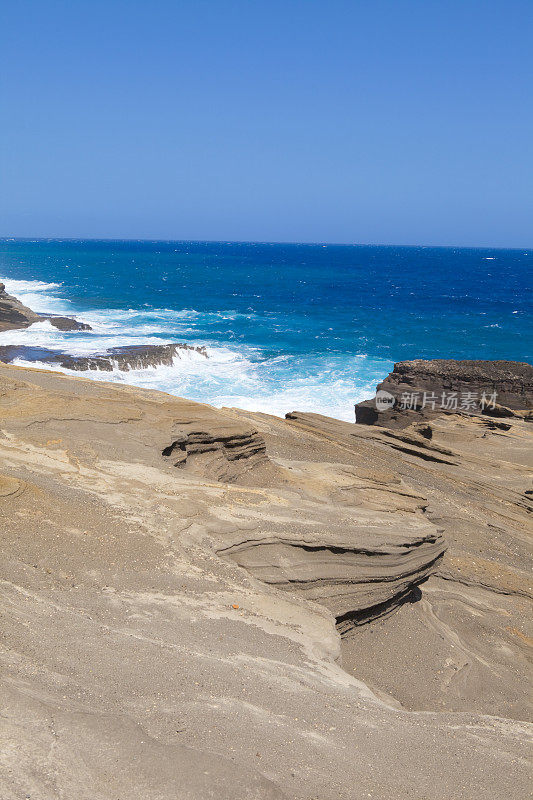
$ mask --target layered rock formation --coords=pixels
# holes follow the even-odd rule
[[[22,304],[18,299],[8,294],[3,283],[0,283],[0,331],[24,328],[28,327],[36,322],[41,322],[47,320],[54,326],[60,330],[64,331],[77,330],[92,330],[88,324],[80,322],[70,317],[64,317],[56,315],[46,315],[38,314]]]
[[[423,587],[418,602],[403,605],[398,614],[349,636],[343,629],[343,663],[375,687],[384,689],[408,708],[426,710],[437,708],[464,711],[470,709],[523,719],[531,717],[531,707],[527,699],[530,649],[533,642],[530,620],[533,593],[530,579],[533,445],[533,426],[517,416],[504,422],[481,416],[443,414],[422,425],[418,422],[399,430],[345,423],[312,414],[292,413],[287,421],[300,432],[320,440],[322,456],[336,449],[342,459],[360,467],[391,470],[426,497],[426,517],[442,530],[448,549]]]
[[[444,539],[432,525],[421,519],[396,518],[389,520],[381,513],[369,511],[358,515],[353,512],[338,515],[326,529],[297,535],[279,531],[274,535],[235,536],[233,542],[217,549],[218,554],[233,561],[264,582],[277,588],[296,592],[306,598],[321,603],[343,622],[343,629],[375,618],[389,610],[433,572],[444,551]],[[346,533],[351,524],[352,532]],[[353,530],[357,530],[356,542]]]
[[[230,420],[218,420],[213,424],[212,414],[208,411],[203,414],[199,405],[199,413],[195,414],[195,420],[185,419],[174,422],[170,444],[163,449],[162,454],[173,466],[203,477],[228,483],[245,481],[250,475],[253,482],[259,481],[259,475],[266,471],[266,480],[270,480],[277,471],[267,458],[264,441],[254,428],[247,428]]]
[[[533,368],[530,364],[508,361],[415,360],[395,363],[392,373],[376,387],[377,392],[387,392],[393,396],[395,403],[391,408],[381,411],[376,407],[375,399],[356,404],[356,422],[363,424],[377,424],[389,427],[404,427],[421,418],[429,419],[447,412],[482,413],[493,416],[533,415]]]
[[[446,416],[431,422],[431,439],[414,428],[392,431],[293,412],[287,420],[235,410],[220,411],[165,394],[0,364],[0,510],[3,537],[2,608],[6,634],[1,655],[3,716],[0,795],[8,799],[27,795],[44,800],[75,796],[81,800],[195,798],[274,798],[344,800],[371,796],[386,800],[463,800],[470,797],[522,799],[528,789],[524,657],[527,635],[527,462],[531,455],[531,426],[519,417],[508,420],[504,431],[495,420]]]

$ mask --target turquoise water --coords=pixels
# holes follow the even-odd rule
[[[296,409],[311,410],[353,420],[353,403],[372,395],[376,382],[386,376],[395,361],[413,358],[477,358],[530,360],[533,339],[531,281],[533,270],[533,251],[448,248],[267,244],[263,243],[35,240],[0,240],[0,278],[11,292],[37,311],[76,314],[94,326],[91,333],[62,333],[40,322],[26,330],[0,333],[0,343],[38,345],[75,354],[100,352],[108,347],[178,341],[206,345],[210,358],[177,359],[174,366],[126,373],[97,373],[94,377],[146,386],[221,406],[236,406],[278,414]]]

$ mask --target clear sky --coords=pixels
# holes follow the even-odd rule
[[[533,0],[142,0],[40,0],[4,0],[0,22],[1,95],[0,144],[1,151],[0,236],[303,241],[527,247],[533,244]]]

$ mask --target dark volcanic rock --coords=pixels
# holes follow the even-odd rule
[[[460,412],[489,414],[493,416],[512,416],[514,411],[530,413],[533,408],[533,367],[526,362],[469,360],[438,360],[415,360],[396,363],[393,370],[384,381],[377,386],[377,391],[389,392],[396,400],[393,409],[378,410],[374,399],[365,401],[356,405],[356,422],[362,424],[401,428],[420,418],[431,418],[438,414]],[[483,409],[479,404],[484,392],[487,397],[493,396],[495,400]],[[410,408],[402,408],[402,396],[411,398]],[[446,400],[453,392],[458,400],[446,406]],[[424,392],[427,398],[434,398],[435,408],[431,402],[424,405]],[[467,396],[476,400],[471,405],[466,401]]]
[[[0,360],[8,363],[18,358],[28,361],[38,361],[76,371],[98,370],[110,372],[114,369],[125,371],[134,370],[163,365],[171,366],[175,357],[180,358],[187,353],[192,352],[197,353],[204,357],[209,358],[204,347],[195,347],[182,343],[173,344],[159,345],[128,346],[109,349],[105,353],[88,356],[78,356],[62,353],[39,347],[13,346],[0,347]]]
[[[57,357],[57,352],[46,348],[25,346],[21,345],[7,345],[5,346],[0,346],[0,361],[6,363],[10,363],[17,359],[32,362],[53,362]]]
[[[452,391],[497,392],[498,403],[512,409],[525,410],[533,406],[533,367],[526,362],[466,360],[462,361],[436,359],[431,361],[417,360],[396,363],[393,371],[378,388],[395,394],[416,389],[435,392]]]
[[[207,359],[207,353],[204,347],[194,347],[181,342],[162,345],[139,345],[119,347],[107,350],[104,354],[85,357],[62,355],[55,360],[65,368],[79,371],[92,370],[99,370],[110,371],[117,369],[124,371],[135,370],[164,365],[171,366],[175,357],[181,358],[187,353],[198,353]]]
[[[46,317],[53,326],[62,331],[84,331],[93,330],[89,324],[80,322],[73,318],[60,316],[56,317],[50,316],[51,317]]]

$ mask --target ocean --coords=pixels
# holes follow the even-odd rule
[[[44,321],[25,329],[0,333],[0,343],[45,347],[76,355],[91,354],[122,345],[180,342],[206,346],[210,359],[193,353],[169,366],[126,372],[83,373],[89,377],[157,389],[220,407],[233,406],[280,415],[293,410],[311,411],[353,421],[353,404],[373,395],[376,383],[385,378],[395,361],[417,358],[498,359],[529,361],[533,342],[531,280],[533,272],[533,250],[510,250],[451,248],[166,241],[27,240],[0,239],[0,279],[9,291],[37,312],[75,315],[92,326],[92,332],[60,332]]]

